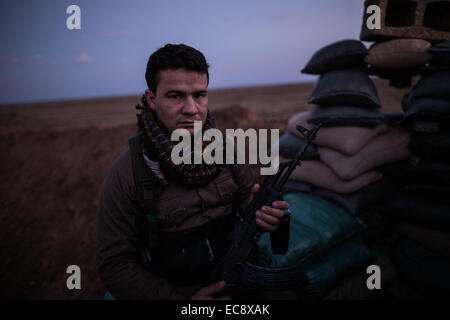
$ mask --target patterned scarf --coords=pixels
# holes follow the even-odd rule
[[[166,176],[170,176],[183,183],[189,185],[199,185],[206,184],[215,179],[220,171],[216,164],[208,164],[204,163],[200,164],[174,164],[171,158],[171,153],[173,148],[178,142],[171,141],[171,132],[157,119],[156,114],[150,107],[147,102],[144,94],[141,99],[142,106],[138,105],[135,107],[141,111],[141,114],[137,114],[138,120],[138,133],[140,133],[142,146],[144,153],[144,157],[148,165],[162,183],[167,184]],[[202,129],[204,131],[210,128],[215,128],[215,121],[208,109],[207,117]],[[207,145],[203,144],[203,148]]]

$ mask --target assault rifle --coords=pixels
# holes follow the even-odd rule
[[[221,297],[230,287],[240,287],[267,289],[272,290],[279,290],[300,289],[306,282],[306,277],[301,267],[296,265],[281,267],[263,267],[252,264],[247,261],[249,255],[264,231],[256,224],[256,218],[255,213],[263,206],[272,206],[272,202],[282,198],[281,190],[296,167],[301,165],[300,160],[308,146],[315,137],[320,127],[320,123],[309,130],[299,125],[296,126],[297,130],[307,139],[292,160],[280,163],[278,171],[275,175],[267,177],[261,187],[252,200],[244,212],[240,216],[229,236],[229,246],[219,261],[208,282],[209,285],[221,280],[225,280],[226,286],[218,296]],[[281,236],[289,237],[289,228]]]

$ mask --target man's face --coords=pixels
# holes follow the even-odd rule
[[[196,72],[183,69],[168,69],[160,71],[160,80],[154,93],[149,90],[145,90],[145,95],[151,109],[155,110],[158,119],[171,131],[180,128],[187,129],[192,135],[194,132],[194,121],[200,121],[204,124],[207,114],[208,109],[207,80],[207,75]]]

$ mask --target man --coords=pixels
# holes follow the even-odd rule
[[[246,166],[230,166],[214,164],[173,164],[169,153],[175,144],[170,139],[172,131],[182,128],[194,133],[194,121],[201,121],[204,129],[215,127],[214,120],[208,109],[208,86],[209,80],[208,65],[202,53],[188,46],[168,44],[151,55],[147,64],[146,79],[148,87],[142,100],[142,109],[138,125],[142,148],[141,161],[143,157],[160,191],[152,203],[156,218],[158,245],[150,249],[151,268],[142,263],[140,247],[142,243],[142,213],[139,206],[132,166],[132,155],[128,149],[116,159],[109,171],[102,186],[99,208],[97,255],[99,273],[104,284],[114,297],[121,299],[211,299],[225,287],[224,281],[205,287],[205,282],[212,271],[218,257],[226,246],[226,237],[232,226],[236,215],[232,203],[237,203],[241,208],[248,202],[251,194],[257,192],[259,185],[255,184],[251,170]],[[270,207],[264,207],[256,213],[256,223],[266,231],[274,231],[289,205],[283,201],[277,201]],[[228,295],[222,298],[232,298]]]

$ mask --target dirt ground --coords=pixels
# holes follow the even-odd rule
[[[141,97],[135,96],[16,105],[0,106],[0,191],[1,195],[0,232],[0,299],[102,299],[106,290],[101,283],[95,266],[95,248],[97,224],[98,197],[103,178],[114,159],[128,147],[127,138],[136,133],[136,106]],[[282,133],[289,117],[295,113],[310,108],[306,101],[313,87],[313,83],[215,90],[210,91],[210,106],[220,128],[280,128]],[[400,99],[409,89],[400,90],[389,87],[385,80],[374,79],[385,111],[400,110]],[[67,290],[67,267],[74,264],[81,268],[81,290]]]

